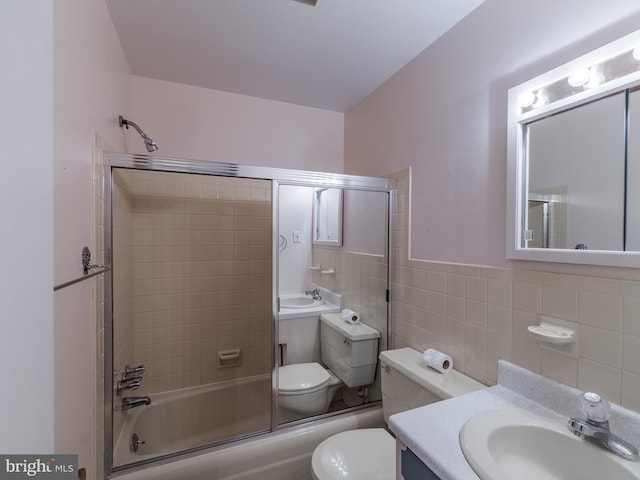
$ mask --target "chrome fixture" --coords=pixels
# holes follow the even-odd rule
[[[121,410],[126,410],[140,406],[145,405],[151,405],[151,400],[149,396],[142,396],[140,397],[133,397],[123,398],[121,401]]]
[[[142,378],[144,373],[145,369],[144,365],[140,365],[136,367],[131,367],[128,365],[126,365],[121,375],[116,387],[116,393],[119,397],[123,390],[137,390],[141,385]]]
[[[83,274],[88,276],[89,270],[97,268],[107,268],[103,265],[91,265],[91,253],[89,248],[85,246],[81,252],[81,261],[83,268]]]
[[[136,391],[141,385],[140,379],[130,379],[128,380],[119,380],[116,390],[116,394],[119,396],[124,390],[131,390]]]
[[[609,403],[597,393],[587,392],[582,397],[582,411],[587,418],[571,418],[568,423],[569,430],[577,436],[582,437],[586,440],[595,445],[605,449],[625,459],[635,461],[640,458],[638,449],[626,441],[617,436],[610,431],[609,423],[610,409]]]
[[[293,0],[310,6],[316,6],[317,2],[317,0]]]
[[[145,145],[148,152],[153,152],[158,150],[158,146],[151,138],[147,136],[137,124],[132,121],[126,119],[125,120],[121,114],[119,117],[119,123],[120,127],[126,127],[127,129],[131,126],[140,134],[143,139]]]
[[[126,365],[122,375],[122,380],[141,379],[145,371],[145,365],[140,365],[136,367],[131,367],[128,365]]]
[[[145,441],[140,439],[137,433],[133,433],[132,438],[130,444],[130,450],[133,454],[137,452],[140,445],[144,445],[146,443]]]
[[[313,300],[321,300],[322,298],[319,292],[318,286],[312,283],[311,286],[311,290],[307,291],[305,291],[305,295],[312,295]]]

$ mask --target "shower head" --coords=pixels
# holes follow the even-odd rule
[[[121,114],[119,117],[119,123],[120,127],[126,127],[127,129],[131,126],[140,134],[143,139],[146,148],[148,152],[153,152],[158,150],[158,146],[151,138],[147,136],[137,124],[131,121],[124,118]]]

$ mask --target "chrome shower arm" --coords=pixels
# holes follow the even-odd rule
[[[147,138],[147,136],[139,126],[134,122],[126,119],[121,115],[119,117],[119,123],[120,127],[124,127],[128,129],[129,126],[132,126],[143,138]]]
[[[157,150],[158,148],[157,144],[134,122],[126,119],[121,115],[119,117],[119,123],[120,127],[124,127],[128,129],[130,125],[134,128],[143,139],[146,148],[148,152],[152,152]]]

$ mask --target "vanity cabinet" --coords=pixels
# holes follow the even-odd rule
[[[404,445],[400,441],[396,441],[396,463],[397,467],[396,478],[398,480],[440,480],[440,478],[412,452],[409,448]]]

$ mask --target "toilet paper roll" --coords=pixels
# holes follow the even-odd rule
[[[441,373],[447,373],[451,370],[453,366],[453,362],[451,357],[437,350],[433,349],[428,349],[424,351],[423,358],[426,364],[430,367]]]
[[[352,310],[348,309],[343,309],[342,311],[342,315],[343,319],[349,323],[354,324],[359,323],[359,317],[358,313]]]

